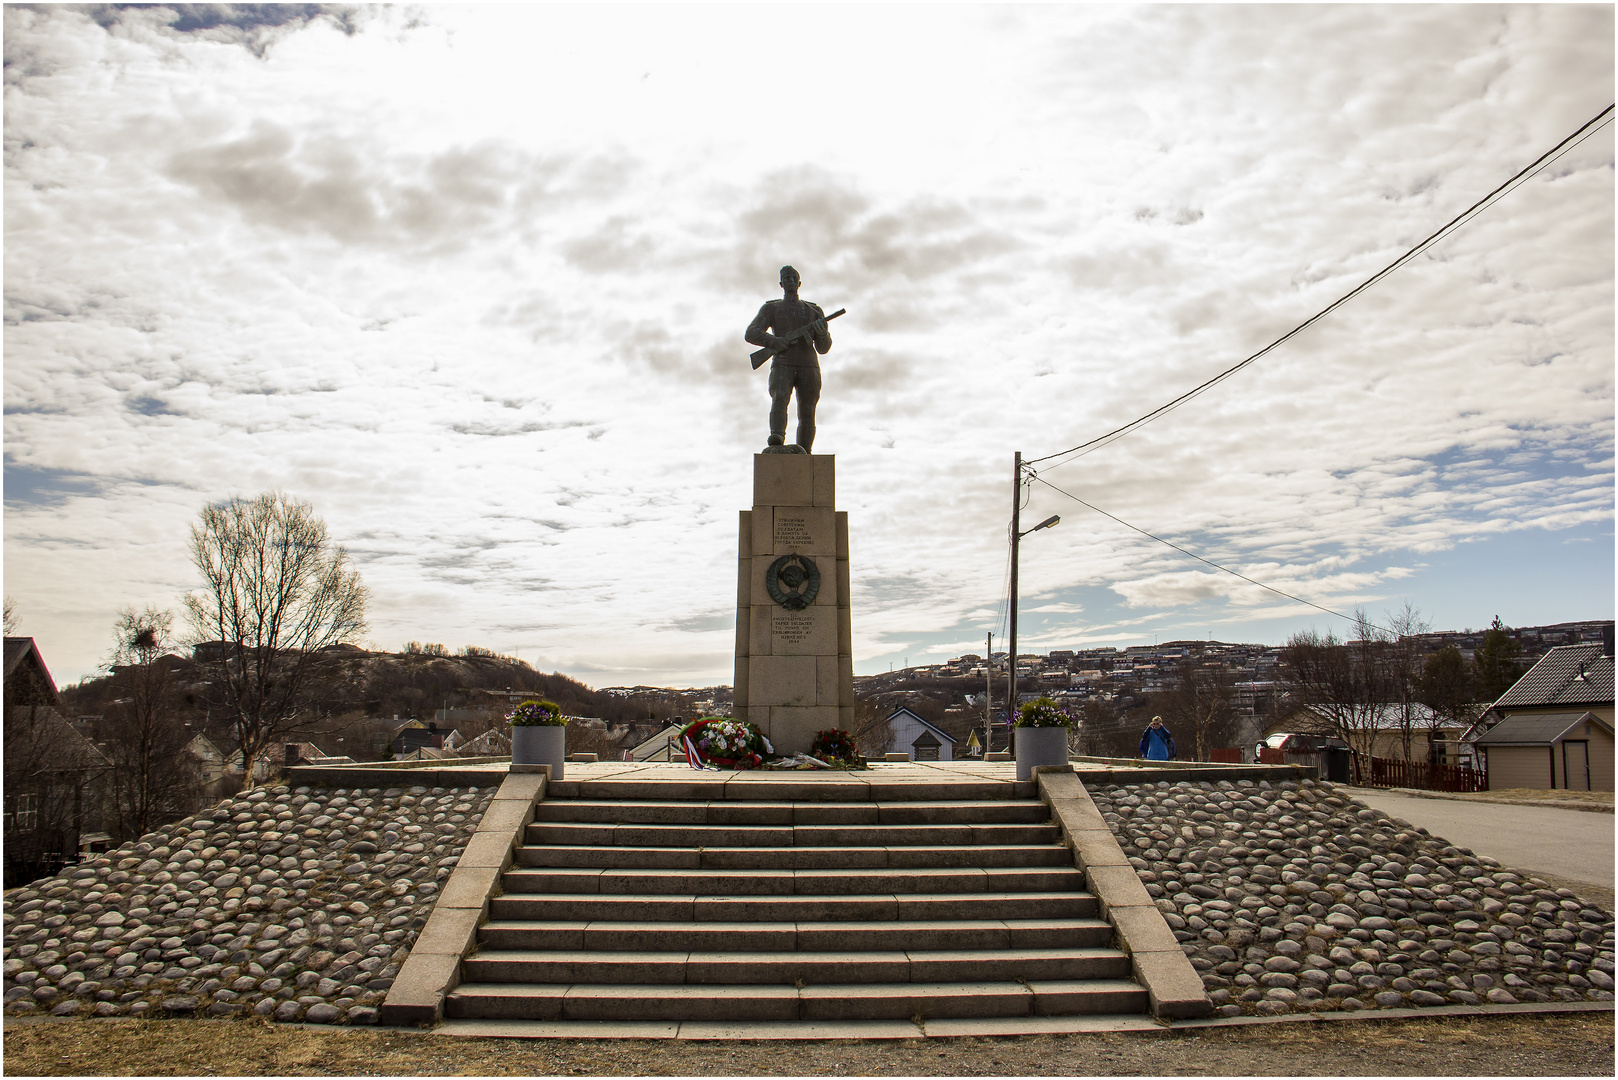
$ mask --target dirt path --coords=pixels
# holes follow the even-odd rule
[[[1593,1075],[1614,1075],[1614,1019],[1611,1013],[1584,1014],[1369,1022],[1296,1023],[1125,1035],[1042,1036],[872,1043],[685,1043],[669,1041],[553,1041],[459,1038],[383,1030],[293,1028],[245,1020],[100,1021],[96,1022],[6,1021],[4,1033],[5,1075],[679,1075],[701,1076],[840,1075],[1342,1075]]]

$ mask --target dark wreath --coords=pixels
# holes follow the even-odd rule
[[[822,577],[814,562],[805,556],[791,553],[775,559],[767,570],[765,580],[766,589],[772,600],[787,610],[799,611],[810,605],[818,594]],[[792,592],[784,591],[783,585]]]

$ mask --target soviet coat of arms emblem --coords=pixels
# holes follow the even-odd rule
[[[767,569],[765,577],[766,590],[773,601],[789,611],[803,610],[813,602],[820,589],[821,575],[815,563],[807,557],[794,553],[789,553],[774,560]]]

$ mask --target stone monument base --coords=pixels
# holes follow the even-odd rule
[[[740,513],[734,715],[758,725],[779,753],[807,752],[816,732],[827,729],[852,730],[854,719],[847,516],[835,509],[835,459],[833,455],[775,453],[755,455],[753,509]]]

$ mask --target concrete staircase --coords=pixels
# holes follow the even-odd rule
[[[1031,783],[861,784],[769,778],[756,781],[565,781],[550,785],[478,932],[478,949],[461,961],[460,984],[445,1000],[445,1018],[515,1021],[826,1022],[1140,1014],[1147,1008],[1147,992],[1130,978],[1130,958],[1113,946],[1113,934]]]

